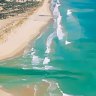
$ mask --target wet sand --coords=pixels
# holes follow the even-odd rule
[[[48,94],[48,89],[50,86],[50,84],[48,82],[42,81],[40,83],[35,85],[36,84],[30,85],[24,85],[20,87],[16,87],[12,89],[1,88],[0,91],[0,96],[46,96],[44,95]]]

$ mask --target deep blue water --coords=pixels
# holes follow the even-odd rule
[[[25,50],[27,53],[22,56],[9,60],[3,61],[5,62],[0,62],[1,66],[0,70],[0,74],[11,75],[13,76],[13,80],[12,78],[11,81],[7,78],[12,86],[15,84],[20,86],[26,83],[26,85],[31,83],[32,82],[36,83],[41,81],[44,80],[47,82],[51,82],[53,90],[54,91],[48,91],[51,95],[46,94],[43,96],[67,96],[68,93],[68,96],[96,96],[96,0],[52,0],[51,5],[51,10],[53,14],[54,19],[43,31],[42,35],[37,38],[34,42],[29,44],[28,49]],[[0,82],[0,84],[6,87],[7,89],[9,83],[5,78],[5,81]],[[14,79],[15,76],[19,76],[18,77],[18,83],[16,78]],[[26,82],[22,80],[22,78],[26,78]],[[21,77],[19,77],[20,74]],[[25,76],[28,75],[28,77]]]

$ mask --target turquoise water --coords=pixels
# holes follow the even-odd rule
[[[51,5],[51,7],[50,7],[54,17],[54,20],[44,29],[42,34],[32,43],[30,42],[23,55],[16,58],[0,62],[0,77],[4,76],[4,79],[0,78],[0,85],[4,86],[6,88],[12,88],[15,86],[20,86],[18,87],[25,85],[36,84],[42,81],[47,82],[49,82],[51,87],[48,89],[48,93],[47,93],[43,96],[96,96],[96,23],[96,1],[94,0],[52,0]]]

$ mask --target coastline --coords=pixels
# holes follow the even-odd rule
[[[49,23],[52,18],[52,16],[51,12],[49,8],[50,7],[50,3],[49,0],[45,0],[43,3],[43,5],[41,6],[31,15],[19,26],[13,29],[11,33],[8,36],[8,37],[7,41],[1,44],[0,45],[0,60],[4,60],[15,56],[18,54],[20,54],[21,51],[25,49],[24,48],[28,45],[29,42],[34,40],[38,35],[40,35],[42,28],[43,28]]]

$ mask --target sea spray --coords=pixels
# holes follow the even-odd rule
[[[52,41],[55,36],[55,33],[54,32],[48,36],[46,44],[47,48],[45,52],[46,53],[50,53],[51,49],[51,47]]]

